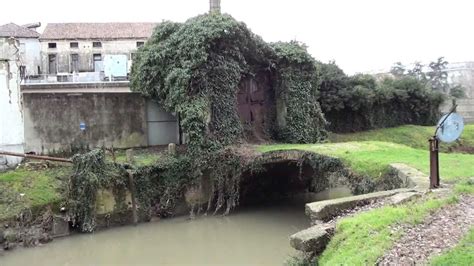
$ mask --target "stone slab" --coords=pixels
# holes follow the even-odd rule
[[[398,193],[390,197],[389,200],[392,205],[397,205],[408,202],[409,201],[421,196],[421,194],[417,192],[401,192],[403,193]]]
[[[296,233],[290,236],[290,245],[295,249],[304,252],[314,252],[318,254],[322,252],[328,244],[333,233],[335,228],[334,225],[320,224],[321,225],[316,225]]]
[[[391,196],[398,193],[402,192],[406,192],[411,191],[408,189],[395,189],[397,190],[383,191],[366,194],[354,196],[322,201],[315,202],[306,204],[305,209],[305,213],[310,217],[312,221],[320,220],[323,221],[327,221],[336,216],[342,211],[353,208],[357,206],[364,205],[368,204],[374,200]]]
[[[394,164],[390,164],[390,167],[397,171],[399,178],[401,178],[405,183],[408,187],[411,187],[419,191],[425,191],[429,190],[430,184],[429,176],[423,173],[416,169],[405,164],[397,163],[392,163]]]

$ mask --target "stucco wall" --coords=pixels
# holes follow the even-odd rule
[[[20,56],[21,64],[26,67],[26,76],[33,75],[39,75],[38,68],[42,66],[41,59],[41,48],[39,40],[36,38],[20,38]]]
[[[105,146],[119,148],[147,146],[146,121],[146,100],[138,94],[132,93],[34,93],[24,92],[25,138],[25,151],[32,151],[43,154],[74,151],[75,148],[86,147],[92,148]],[[80,123],[85,123],[86,129],[81,132]]]
[[[71,54],[78,54],[79,58],[79,72],[94,72],[94,67],[93,54],[101,54],[103,59],[104,55],[110,54],[111,55],[116,55],[118,54],[127,55],[128,60],[131,60],[131,54],[137,50],[137,42],[145,42],[145,39],[133,39],[131,40],[110,40],[106,41],[94,40],[41,40],[41,53],[43,65],[42,69],[45,74],[49,73],[48,58],[49,54],[57,54],[57,68],[58,72],[72,72],[71,65]],[[103,44],[101,48],[93,48],[93,41],[99,41]],[[70,42],[78,42],[78,48],[70,48]],[[48,43],[56,43],[56,48],[48,48]]]
[[[19,43],[13,40],[8,40],[5,38],[0,38],[0,150],[15,152],[23,152],[24,137],[23,130],[23,123],[21,109],[21,104],[18,65],[18,49]],[[12,166],[22,161],[20,157],[0,156],[0,171],[7,165]]]

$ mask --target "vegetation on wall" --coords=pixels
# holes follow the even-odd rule
[[[69,180],[67,192],[67,204],[68,214],[74,226],[78,227],[83,232],[91,232],[95,230],[96,226],[96,210],[97,192],[100,190],[109,190],[113,191],[117,208],[124,207],[125,199],[125,193],[127,186],[127,173],[122,166],[106,162],[103,150],[94,150],[87,153],[75,155],[73,158],[73,172]]]
[[[276,91],[277,99],[284,103],[281,107],[285,121],[281,123],[278,130],[279,138],[290,143],[312,143],[320,141],[326,138],[327,134],[325,130],[326,121],[321,111],[317,98],[318,92],[315,60],[309,55],[305,48],[296,42],[285,43],[279,42],[272,45],[277,57],[276,62],[277,66]]]
[[[243,128],[237,109],[237,95],[240,82],[246,78],[253,77],[258,73],[265,72],[271,77],[276,75],[277,83],[276,95],[283,108],[283,125],[270,125],[269,129],[278,130],[273,135],[287,142],[313,142],[324,138],[324,120],[317,102],[314,100],[316,89],[314,82],[315,70],[314,61],[304,47],[294,42],[269,45],[249,30],[244,23],[239,22],[228,15],[208,14],[193,18],[182,24],[164,22],[157,27],[152,37],[137,55],[137,59],[132,68],[132,88],[161,103],[169,111],[179,113],[182,128],[187,136],[189,152],[215,150],[230,144],[240,143],[243,138]]]

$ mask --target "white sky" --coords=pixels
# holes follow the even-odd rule
[[[315,58],[324,62],[333,60],[349,74],[390,67],[396,61],[408,63],[418,60],[428,62],[444,55],[449,62],[474,61],[474,1],[469,0],[289,0],[222,0],[222,12],[231,14],[237,19],[244,22],[256,33],[263,37],[266,41],[291,40],[295,39],[307,44],[311,53]],[[188,18],[208,11],[209,0],[143,0],[121,1],[81,0],[77,1],[51,0],[33,0],[13,1],[1,0],[0,8],[2,12],[0,24],[12,22],[19,24],[41,21],[44,25],[49,22],[158,22],[163,20],[184,21]]]

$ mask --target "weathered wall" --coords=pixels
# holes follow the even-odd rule
[[[447,69],[448,75],[448,79],[449,83],[462,85],[465,91],[467,98],[474,99],[474,62],[463,62],[459,63],[453,63],[449,64]]]
[[[58,152],[68,152],[80,147],[87,147],[91,148],[105,146],[119,148],[147,146],[146,121],[146,100],[136,93],[56,93],[52,92],[36,93],[28,93],[26,90],[23,94],[24,103],[26,151],[32,151],[44,154]],[[80,131],[80,123],[85,123],[86,130]]]
[[[137,42],[145,42],[145,39],[132,39],[130,40],[115,40],[101,41],[103,47],[99,48],[93,48],[93,42],[98,40],[41,40],[42,73],[46,74],[49,73],[49,67],[48,54],[57,54],[57,72],[72,72],[71,61],[71,54],[78,54],[79,58],[79,72],[94,72],[94,67],[93,54],[102,54],[102,61],[105,54],[116,55],[121,54],[126,55],[128,59],[131,60],[131,54],[137,50]],[[78,48],[70,48],[70,42],[78,42]],[[48,48],[48,43],[56,43],[56,48]]]
[[[20,44],[20,56],[21,64],[26,67],[26,76],[33,75],[39,75],[38,67],[41,67],[41,48],[39,40],[36,38],[19,38]]]
[[[23,130],[23,119],[21,111],[21,101],[19,81],[18,56],[18,49],[19,43],[16,41],[4,38],[0,38],[0,150],[16,152],[23,152],[24,137]],[[4,157],[0,156],[0,171],[7,165],[12,166],[22,161],[21,158],[15,157]]]

